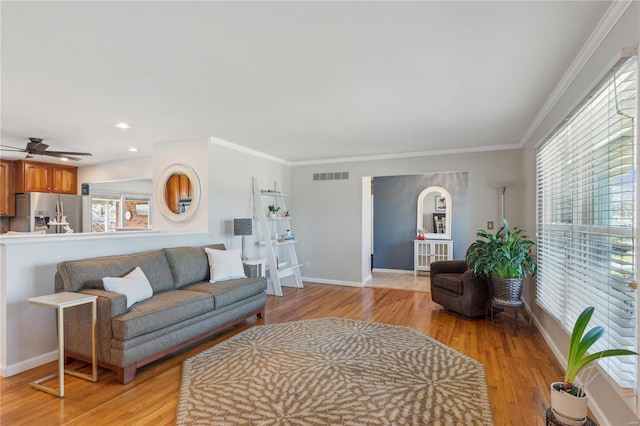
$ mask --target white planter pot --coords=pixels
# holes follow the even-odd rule
[[[268,215],[269,218],[276,218],[276,213],[269,212]]]
[[[559,385],[561,389],[563,386],[563,382],[553,382],[550,387],[551,407],[555,416],[564,423],[570,426],[578,426],[584,424],[587,416],[588,404],[588,396],[586,393],[581,397],[577,397],[568,393],[563,390],[558,390],[555,387]]]

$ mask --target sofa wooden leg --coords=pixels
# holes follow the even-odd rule
[[[136,368],[136,364],[130,365],[123,367],[117,367],[117,371],[118,381],[122,384],[126,384],[130,383],[134,379],[136,372],[137,367]]]

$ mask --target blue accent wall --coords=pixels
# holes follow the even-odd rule
[[[418,175],[375,177],[373,181],[373,213],[374,245],[373,268],[385,269],[414,270],[413,255],[413,242],[416,237],[417,209],[417,198],[425,188],[432,186],[439,186],[448,190],[452,198],[452,239],[454,243],[454,259],[464,259],[468,243],[467,238],[469,225],[468,192],[468,172],[448,172],[446,173],[429,173]]]

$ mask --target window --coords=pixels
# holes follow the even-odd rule
[[[104,193],[91,196],[91,232],[112,232],[124,230],[145,229],[151,229],[150,206],[151,196],[147,195],[121,194],[112,194]]]
[[[116,228],[121,228],[120,211],[120,198],[116,198],[104,196],[93,196],[91,204],[91,232],[115,232]]]
[[[536,151],[538,258],[537,301],[540,306],[560,321],[569,333],[580,312],[587,306],[595,306],[595,313],[589,326],[604,325],[607,334],[594,345],[593,351],[614,348],[637,349],[635,271],[637,248],[636,229],[637,215],[636,194],[637,176],[636,157],[637,82],[637,57],[622,59],[584,101]],[[608,357],[598,362],[621,387],[637,389],[637,357]]]

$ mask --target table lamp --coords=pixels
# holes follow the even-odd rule
[[[242,261],[248,260],[245,254],[245,235],[252,235],[252,219],[248,218],[239,218],[234,220],[234,236],[242,236]]]

